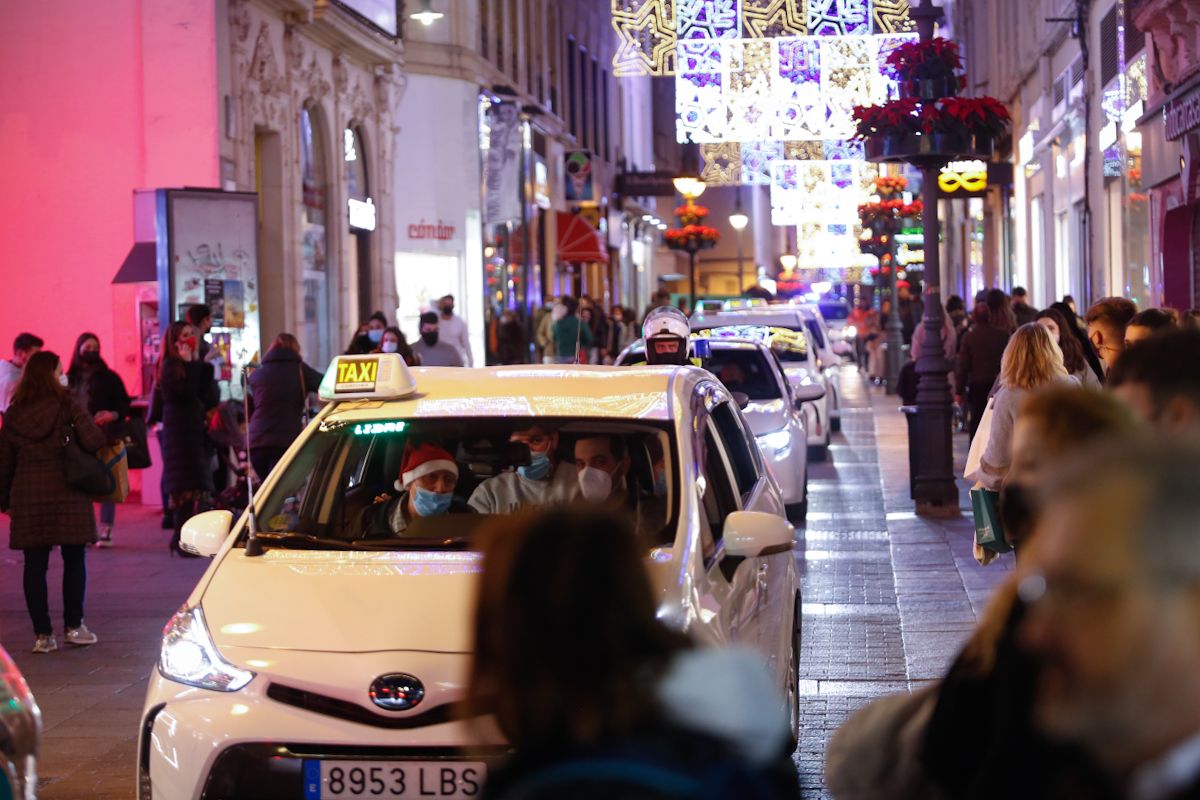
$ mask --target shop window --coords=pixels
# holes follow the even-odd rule
[[[349,263],[354,271],[357,287],[357,300],[359,319],[365,319],[373,310],[373,286],[371,266],[371,237],[376,225],[376,209],[370,193],[367,158],[361,131],[354,125],[343,130],[343,154],[346,183],[350,237]]]

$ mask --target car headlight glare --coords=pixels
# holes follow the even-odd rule
[[[757,437],[761,449],[769,454],[773,454],[776,458],[780,458],[786,455],[790,451],[791,445],[791,434],[786,428]]]
[[[856,337],[858,332],[856,327],[852,325],[848,325],[844,330],[844,334],[845,338],[852,338]]]
[[[249,683],[255,673],[239,668],[225,660],[216,648],[205,624],[202,609],[185,607],[178,611],[164,629],[162,645],[158,666],[160,673],[167,679],[188,685],[216,691],[237,691]]]

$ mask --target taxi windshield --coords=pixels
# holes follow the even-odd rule
[[[258,500],[257,526],[260,540],[270,549],[471,550],[475,533],[491,519],[542,506],[568,502],[587,502],[626,515],[649,548],[671,543],[674,537],[677,450],[669,423],[597,419],[545,418],[365,419],[332,417],[311,434],[294,457],[280,465],[273,486]]]

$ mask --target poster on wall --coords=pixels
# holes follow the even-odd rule
[[[204,303],[213,310],[213,326],[208,337],[211,345],[210,359],[222,383],[222,399],[241,396],[240,380],[235,379],[244,365],[258,360],[261,347],[259,312],[257,248],[257,194],[211,190],[158,190],[157,204],[160,217],[158,250],[159,260],[160,322],[163,329],[176,319],[180,319],[190,305]]]
[[[490,225],[519,220],[521,216],[519,183],[520,179],[521,125],[518,106],[514,103],[502,102],[490,104],[485,113],[489,133],[488,140],[489,144],[485,167],[485,224]]]

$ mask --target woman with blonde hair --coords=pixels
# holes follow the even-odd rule
[[[999,491],[1011,466],[1013,429],[1018,410],[1030,392],[1058,383],[1078,385],[1078,381],[1069,374],[1064,363],[1062,351],[1050,332],[1036,321],[1019,327],[1008,342],[1002,357],[998,388],[991,399],[992,413],[986,446],[982,455],[978,479],[981,487],[993,491]],[[978,435],[986,435],[981,429]]]

